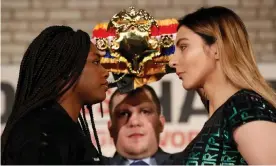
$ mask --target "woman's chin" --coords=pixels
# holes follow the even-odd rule
[[[195,89],[192,85],[192,84],[185,83],[183,80],[182,85],[185,90],[191,90]]]
[[[103,102],[106,98],[106,93],[103,93],[100,97],[99,95],[98,103]]]
[[[98,97],[93,99],[95,100],[90,101],[90,104],[93,104],[91,105],[96,104],[103,102],[106,98],[106,94],[104,93],[100,94],[102,95],[96,96]]]

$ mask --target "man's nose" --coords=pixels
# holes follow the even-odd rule
[[[130,118],[129,117],[129,122],[128,122],[130,127],[132,127],[141,126],[142,124],[141,117],[137,114],[132,114]]]

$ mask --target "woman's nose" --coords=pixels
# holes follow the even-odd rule
[[[176,64],[176,60],[175,55],[172,55],[170,62],[169,60],[169,65],[171,68],[175,68]]]
[[[108,70],[106,69],[102,66],[103,70],[103,74],[106,80],[108,78],[109,74]]]

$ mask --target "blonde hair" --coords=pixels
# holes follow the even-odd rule
[[[202,8],[193,13],[189,14],[179,21],[179,27],[185,25],[196,33],[200,35],[209,45],[216,43],[217,44],[221,62],[221,66],[225,75],[230,82],[235,86],[242,89],[248,89],[254,91],[260,95],[275,107],[276,107],[276,94],[273,89],[266,81],[259,71],[248,35],[245,26],[240,17],[231,10],[224,7],[216,7],[206,8]]]

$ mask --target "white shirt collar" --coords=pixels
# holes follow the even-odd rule
[[[142,159],[139,159],[145,162],[150,165],[150,157]],[[135,161],[136,161],[138,160],[134,160],[128,159],[129,164]]]
[[[150,165],[157,165],[156,160],[154,158],[150,157],[142,159],[138,159],[140,160],[144,160],[143,161]],[[124,164],[127,165],[131,165],[129,164],[135,161],[138,161],[136,160],[127,159],[126,163]]]

